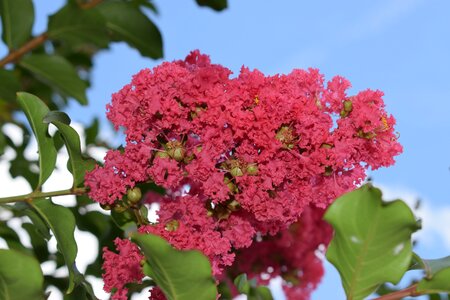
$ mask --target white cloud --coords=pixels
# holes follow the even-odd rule
[[[403,199],[413,210],[415,215],[422,220],[422,229],[413,235],[423,245],[428,248],[445,247],[446,252],[450,252],[450,205],[442,205],[432,204],[432,202],[410,188],[376,184],[374,185],[378,187],[383,191],[383,199],[386,200]],[[415,208],[418,199],[420,199],[420,204],[416,210]]]

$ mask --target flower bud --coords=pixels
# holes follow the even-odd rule
[[[179,227],[179,221],[175,220],[170,220],[172,221],[167,222],[165,226],[165,230],[170,231],[176,231]]]
[[[244,175],[244,174],[239,166],[235,166],[237,167],[233,167],[230,171],[230,174],[234,177],[239,177]]]
[[[231,211],[233,212],[234,211],[238,210],[240,207],[240,203],[237,201],[235,200],[233,200],[227,204],[227,208]]]
[[[165,158],[169,158],[169,154],[167,152],[163,151],[158,151],[155,153],[155,157],[158,157],[163,159]]]
[[[108,204],[100,204],[100,207],[105,210],[111,210],[112,208],[112,206]]]
[[[138,187],[134,187],[136,188],[129,189],[127,192],[127,198],[129,202],[129,203],[134,204],[138,203],[141,199],[142,198],[142,194],[140,188]]]
[[[255,163],[254,163],[247,165],[246,172],[249,175],[257,175],[258,173],[258,165]]]
[[[353,108],[352,101],[346,100],[343,103],[344,107],[344,111],[349,112],[351,112]]]

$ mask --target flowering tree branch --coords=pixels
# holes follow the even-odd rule
[[[35,191],[31,193],[23,195],[7,197],[0,198],[0,204],[25,201],[30,201],[34,199],[58,196],[71,195],[82,195],[86,193],[88,191],[84,188],[72,188],[70,189],[62,190],[49,192],[45,192]]]

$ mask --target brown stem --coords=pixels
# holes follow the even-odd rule
[[[0,68],[6,65],[6,64],[14,62],[21,58],[23,55],[31,51],[45,42],[48,38],[48,37],[47,33],[43,33],[43,34],[36,36],[21,47],[19,49],[9,52],[9,54],[2,59],[0,61]]]
[[[390,293],[374,299],[372,300],[399,300],[404,298],[405,297],[409,297],[407,296],[413,297],[421,295],[422,294],[416,291],[417,285],[418,284],[415,284],[402,290],[397,291],[392,293]]]
[[[94,7],[102,2],[104,0],[92,0],[86,3],[80,3],[79,6],[81,9],[89,9]]]

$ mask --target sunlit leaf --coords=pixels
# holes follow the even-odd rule
[[[44,278],[38,261],[33,257],[14,250],[8,250],[0,249],[0,299],[5,300],[9,300],[44,299],[43,284]]]
[[[134,234],[131,239],[139,245],[145,256],[149,267],[144,269],[153,280],[154,280],[164,293],[168,300],[210,300],[216,298],[217,292],[214,280],[211,271],[211,265],[208,259],[200,252],[195,250],[187,251],[180,251],[173,248],[162,238],[154,235],[148,234],[143,235],[139,234]]]
[[[77,132],[70,126],[58,120],[62,119],[66,119],[62,116],[64,116],[52,114],[51,116],[47,115],[47,120],[57,127],[63,139],[69,154],[69,162],[68,160],[69,170],[73,176],[73,187],[75,188],[81,186],[84,181],[84,177],[86,172],[92,170],[95,165],[95,161],[91,159],[87,159],[83,158],[81,150],[80,138]],[[70,119],[67,120],[70,122]]]
[[[0,0],[0,14],[2,21],[2,39],[10,49],[17,49],[29,39],[34,21],[34,9],[32,0]]]
[[[137,7],[131,3],[120,1],[108,1],[99,5],[98,8],[106,20],[107,27],[111,31],[113,39],[127,42],[130,46],[135,48],[144,56],[156,59],[161,58],[163,53],[162,46],[162,40],[161,35],[158,29],[148,17]]]
[[[30,203],[30,205],[34,210],[44,221],[50,229],[56,238],[58,250],[63,256],[69,271],[69,282],[68,293],[71,292],[75,285],[75,279],[76,271],[75,260],[77,253],[77,245],[74,237],[75,225],[75,219],[69,208],[52,203],[50,199],[37,199]]]
[[[17,99],[25,114],[29,122],[37,140],[39,155],[39,167],[40,171],[38,184],[34,189],[39,189],[43,183],[47,180],[55,168],[57,152],[56,151],[53,140],[48,133],[48,124],[43,123],[43,119],[49,111],[48,107],[37,97],[27,93],[21,92],[17,94]]]
[[[339,271],[346,294],[349,300],[362,299],[376,290],[379,285],[385,282],[398,283],[408,268],[412,257],[412,249],[411,234],[418,229],[418,224],[411,210],[403,201],[383,202],[381,198],[381,191],[369,185],[364,186],[337,199],[327,210],[324,219],[332,225],[335,231],[335,235],[331,242],[326,255],[328,259]]]
[[[86,97],[86,92],[87,84],[78,75],[74,67],[64,58],[60,56],[40,54],[34,54],[25,57],[20,61],[20,65],[32,73],[40,80],[54,88],[64,95],[75,98],[81,105],[86,105],[88,101]]]

